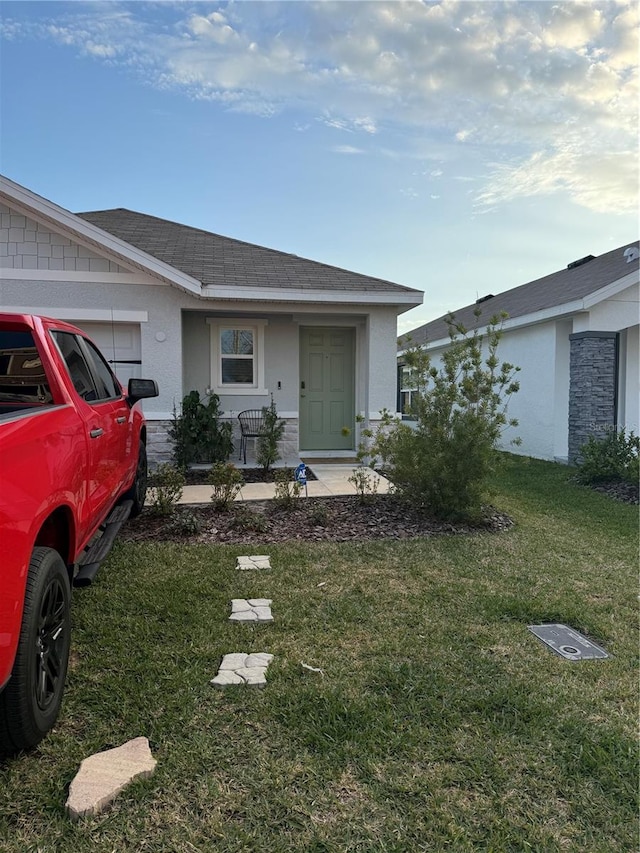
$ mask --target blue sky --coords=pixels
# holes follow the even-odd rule
[[[400,317],[400,333],[490,293],[496,293],[555,271],[585,254],[599,254],[638,238],[638,4],[618,2],[266,2],[113,2],[2,2],[0,32],[1,93],[0,169],[4,175],[73,212],[125,207],[425,290],[424,306]]]

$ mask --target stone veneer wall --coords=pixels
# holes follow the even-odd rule
[[[604,437],[608,431],[616,429],[617,423],[618,345],[618,333],[590,331],[570,335],[569,439],[568,444],[569,463],[578,460],[580,448],[590,436]]]
[[[147,450],[150,469],[161,463],[172,461],[173,443],[169,436],[170,420],[162,421],[147,421]],[[286,426],[283,438],[279,443],[279,449],[282,459],[292,461],[298,458],[299,435],[297,419],[284,419]],[[240,449],[240,439],[239,424],[237,418],[229,419],[232,425],[233,432],[234,452],[228,461],[237,462]],[[253,450],[254,440],[250,440],[248,444],[248,450],[253,459]]]

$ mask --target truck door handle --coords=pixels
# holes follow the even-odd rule
[[[92,429],[89,434],[91,438],[95,438],[99,437],[104,434],[102,433],[104,432],[102,428],[95,428],[97,429]]]
[[[125,423],[127,419],[125,416],[120,416],[116,418],[116,423],[121,424]]]

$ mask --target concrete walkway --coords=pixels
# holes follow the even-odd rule
[[[351,464],[344,465],[336,463],[314,463],[309,466],[318,480],[307,482],[307,497],[328,497],[342,495],[356,495],[356,488],[348,481],[358,466]],[[238,501],[266,500],[274,498],[275,490],[275,483],[255,483],[244,485],[236,499]],[[185,486],[179,504],[207,504],[211,502],[212,487],[208,485],[198,485],[196,486]],[[388,492],[390,482],[369,468],[365,470],[378,485],[377,492],[382,495]],[[298,461],[288,467],[296,468]],[[306,494],[303,486],[302,497]],[[240,470],[245,466],[238,466]]]

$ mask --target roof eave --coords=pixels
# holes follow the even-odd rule
[[[321,302],[388,305],[406,306],[405,310],[423,304],[423,292],[387,291],[364,291],[334,290],[317,288],[313,289],[265,287],[256,287],[204,286],[201,294],[204,298],[217,299],[228,299],[265,302],[265,301],[298,303],[303,302]]]
[[[192,294],[200,295],[203,286],[198,280],[165,263],[105,231],[91,224],[67,210],[32,192],[5,177],[0,175],[0,193],[10,202],[33,213],[34,218],[42,220],[47,224],[53,224],[83,242],[97,246],[115,256],[140,268],[172,285]]]

